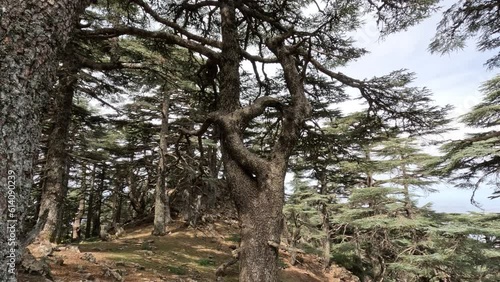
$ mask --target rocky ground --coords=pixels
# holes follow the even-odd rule
[[[198,229],[184,227],[180,221],[171,225],[169,234],[163,237],[151,236],[152,227],[148,225],[140,226],[127,230],[125,235],[120,238],[109,241],[83,242],[77,245],[65,245],[53,246],[53,249],[35,245],[30,247],[33,258],[28,262],[34,273],[47,273],[46,265],[50,266],[50,274],[46,274],[46,281],[74,282],[81,281],[103,281],[158,282],[162,281],[175,282],[195,282],[216,281],[215,272],[218,266],[233,259],[231,253],[238,246],[237,222],[226,221]],[[280,255],[280,262],[281,269],[280,280],[286,282],[350,282],[359,280],[346,270],[334,265],[327,271],[322,270],[320,259],[316,256],[308,254],[300,254],[299,261],[295,266],[290,265],[288,252],[282,251]],[[225,279],[218,281],[238,281],[238,264],[227,267]],[[24,274],[20,277],[19,282],[43,282],[40,276]],[[41,263],[35,263],[34,257]]]

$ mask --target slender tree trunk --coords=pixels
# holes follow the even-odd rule
[[[36,198],[36,202],[34,214],[35,216],[35,221],[39,220],[38,219],[42,197],[42,191],[44,191],[46,177],[47,175],[45,168],[45,159],[44,161],[40,166],[40,180],[38,184],[34,190],[32,190],[32,196],[35,195],[34,198]],[[42,150],[41,155],[45,157],[46,159],[47,153],[47,148],[46,145],[44,149],[43,147]],[[39,159],[40,161],[40,156]]]
[[[17,276],[16,263],[20,259],[25,247],[30,242],[24,242],[20,235],[24,234],[23,225],[29,202],[33,178],[33,162],[39,141],[40,128],[39,123],[40,119],[39,114],[47,98],[47,91],[53,84],[58,52],[64,48],[69,39],[69,35],[80,13],[89,1],[83,0],[0,0],[0,133],[0,202],[0,270],[0,281],[15,281]],[[10,244],[7,238],[11,239]]]
[[[330,265],[331,250],[330,231],[330,224],[327,203],[321,203],[320,208],[320,212],[322,220],[322,227],[324,235],[325,236],[322,241],[323,247],[323,266],[326,270]],[[320,194],[325,195],[328,193],[327,186],[326,176],[324,171],[319,171],[320,181]]]
[[[151,234],[158,236],[162,236],[166,234],[166,225],[171,221],[169,199],[166,187],[166,155],[168,147],[167,141],[168,131],[168,124],[170,95],[164,88],[163,92],[162,107],[162,118],[160,135],[159,154],[160,155],[158,167],[157,178],[155,193],[155,203],[154,224],[154,228]]]
[[[65,211],[67,207],[67,202],[61,199],[61,205],[58,211],[58,218],[56,227],[55,238],[55,242],[59,244],[67,234],[67,229],[70,218]],[[64,199],[67,197],[69,178],[70,168],[70,163],[68,160],[66,163],[66,169],[63,178],[63,189],[61,197]]]
[[[79,196],[79,200],[78,209],[75,215],[73,223],[72,239],[73,241],[77,241],[81,239],[81,224],[82,218],[84,214],[85,204],[85,195],[87,186],[87,182],[86,180],[87,176],[87,172],[86,163],[83,163],[81,168],[82,170],[82,174],[81,187]]]
[[[114,189],[112,199],[112,206],[113,210],[112,221],[112,225],[116,232],[120,227],[122,208],[122,199],[123,181],[119,172],[117,171],[114,176]]]
[[[62,77],[59,81],[60,86],[56,89],[54,97],[53,122],[52,128],[48,138],[48,149],[45,167],[47,176],[42,194],[39,215],[39,217],[46,212],[48,212],[47,220],[43,228],[38,236],[38,240],[45,241],[55,242],[57,226],[61,224],[58,215],[65,199],[65,192],[66,188],[64,183],[68,160],[67,147],[68,136],[72,112],[72,105],[74,90],[77,80],[76,74],[78,70],[73,62],[67,60],[61,69]]]
[[[408,181],[407,168],[405,163],[402,163],[401,167],[403,182],[404,204],[407,217],[411,219],[413,218],[413,209],[410,194]],[[402,155],[401,160],[404,161],[404,157]]]
[[[94,216],[94,202],[95,186],[96,168],[96,164],[93,164],[92,177],[91,183],[89,191],[89,197],[87,207],[86,227],[85,234],[85,239],[87,239],[91,237],[91,232],[92,220]]]
[[[98,187],[99,188],[94,191],[96,191],[94,201],[94,211],[92,221],[92,230],[91,235],[95,237],[101,236],[100,235],[101,222],[100,220],[101,216],[101,212],[102,194],[105,189],[106,168],[104,163],[102,166],[100,178],[100,182]]]
[[[331,251],[330,230],[330,224],[328,211],[325,205],[323,205],[321,210],[322,220],[322,227],[324,235],[325,236],[323,240],[323,266],[326,270],[330,265]]]

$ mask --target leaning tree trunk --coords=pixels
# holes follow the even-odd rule
[[[159,155],[160,155],[158,167],[156,189],[155,188],[154,228],[151,235],[162,236],[166,234],[166,225],[171,221],[169,199],[166,188],[166,155],[168,147],[167,141],[168,129],[169,105],[170,97],[166,89],[163,89],[162,97],[162,117],[160,135],[160,146]]]
[[[73,97],[77,80],[77,74],[78,70],[75,63],[70,60],[65,60],[65,62],[60,70],[61,74],[59,81],[59,87],[55,90],[53,110],[52,127],[48,137],[48,148],[45,166],[46,174],[46,180],[42,192],[39,214],[40,217],[47,212],[47,220],[37,239],[42,242],[45,241],[55,242],[57,226],[61,224],[58,219],[60,210],[63,206],[66,188],[64,182],[68,161],[67,144],[72,113],[72,107]]]
[[[39,141],[39,114],[47,97],[47,91],[53,84],[58,52],[64,48],[69,39],[69,35],[81,12],[89,1],[85,0],[0,0],[0,132],[0,205],[0,257],[9,259],[0,259],[0,281],[16,281],[16,270],[15,265],[28,242],[20,242],[19,234],[24,234],[22,228],[30,197],[33,172],[33,162]],[[10,246],[6,238],[12,238]]]
[[[268,41],[268,46],[277,57],[284,71],[286,84],[291,96],[291,104],[285,105],[275,98],[261,97],[245,108],[240,108],[240,79],[239,70],[240,58],[237,25],[233,1],[221,1],[221,11],[222,51],[220,57],[220,102],[217,112],[211,115],[209,119],[218,124],[220,131],[225,174],[237,208],[241,224],[240,265],[240,273],[239,278],[241,282],[278,282],[278,248],[283,225],[284,183],[288,159],[298,138],[300,129],[304,121],[310,114],[310,106],[304,94],[303,81],[298,72],[293,55],[284,44],[284,37],[278,36]],[[282,114],[283,125],[278,140],[268,158],[263,158],[248,150],[243,143],[243,131],[252,119],[262,114],[267,107],[278,108]]]

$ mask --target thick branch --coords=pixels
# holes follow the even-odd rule
[[[285,34],[274,39],[268,40],[267,45],[277,57],[283,69],[287,88],[291,96],[291,103],[290,107],[284,111],[283,127],[280,133],[278,140],[273,148],[273,152],[272,157],[284,160],[290,155],[295,144],[299,136],[300,129],[303,125],[304,121],[310,116],[311,110],[311,106],[304,93],[304,82],[296,67],[294,55],[285,47],[282,38],[286,38],[286,32]]]
[[[342,83],[351,87],[357,88],[361,90],[363,87],[363,82],[359,80],[349,77],[341,73],[334,72],[329,70],[315,59],[311,58],[310,61],[317,70],[323,73],[332,78],[337,80]]]
[[[236,117],[237,121],[238,122],[242,121],[244,125],[254,118],[262,114],[267,107],[273,107],[281,111],[283,110],[284,106],[278,99],[269,96],[265,96],[257,99],[252,104],[248,106],[235,111],[232,115]]]
[[[120,69],[148,69],[150,68],[142,63],[130,62],[97,62],[80,55],[76,54],[76,57],[80,66],[84,68],[100,71],[106,71]]]
[[[188,49],[199,53],[211,58],[218,60],[220,54],[201,44],[194,41],[185,39],[181,37],[167,32],[159,31],[150,31],[133,27],[121,26],[117,26],[119,27],[96,29],[97,30],[82,30],[77,32],[84,37],[106,38],[117,37],[123,35],[131,35],[143,38],[152,38],[163,39],[166,43],[171,44],[175,44]]]

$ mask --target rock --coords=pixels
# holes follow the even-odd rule
[[[85,271],[83,266],[81,265],[77,265],[77,272],[82,273]]]
[[[154,252],[153,252],[149,250],[138,250],[134,251],[134,253],[138,253],[144,255],[144,256],[148,256],[150,257],[154,255]]]
[[[46,281],[46,279],[50,279],[49,281],[52,281],[50,272],[50,268],[48,264],[45,259],[38,260],[33,256],[29,250],[26,250],[23,255],[21,262],[21,269],[22,269],[27,273],[33,275],[40,276],[44,277],[39,281]]]
[[[114,270],[109,268],[105,268],[104,273],[104,274],[106,277],[110,277],[112,278],[116,281],[124,281],[124,279],[117,270]]]
[[[88,261],[92,263],[97,263],[97,261],[95,257],[90,253],[84,253],[82,257],[80,257],[80,259]]]
[[[64,258],[61,256],[55,256],[55,264],[61,266],[65,265],[64,264]]]
[[[78,247],[79,246],[69,245],[71,246],[67,246],[66,249],[67,250],[73,252],[80,253],[80,251]]]
[[[141,244],[141,249],[144,250],[151,250],[152,248],[152,247],[148,241],[144,242]]]
[[[85,273],[83,276],[83,277],[85,280],[94,281],[95,279],[96,278],[92,275],[94,274],[89,273]]]
[[[50,243],[39,243],[41,244],[37,247],[36,248],[37,253],[44,257],[52,255],[54,249]]]
[[[136,268],[138,270],[145,270],[145,267],[137,263],[132,262],[128,264],[131,265],[129,266]]]

